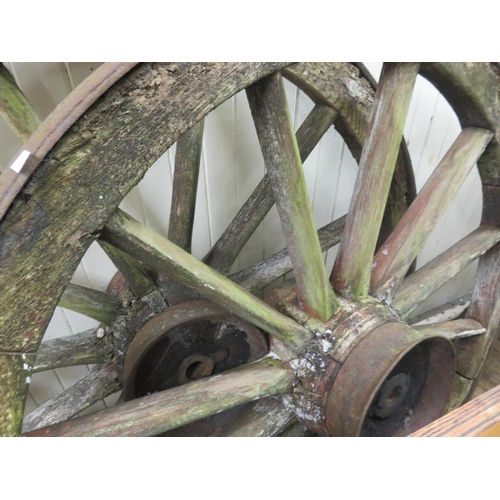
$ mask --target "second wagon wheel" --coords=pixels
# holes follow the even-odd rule
[[[229,356],[226,345],[203,353],[197,346],[174,371],[177,387],[134,399],[90,417],[81,417],[28,433],[32,435],[153,435],[260,398],[219,434],[274,434],[297,417],[309,430],[326,435],[405,435],[429,422],[468,396],[498,329],[497,295],[498,265],[496,244],[500,239],[495,212],[498,180],[498,77],[490,65],[402,64],[385,64],[365,137],[355,131],[357,103],[340,99],[338,88],[359,89],[358,71],[347,65],[217,64],[139,65],[121,79],[77,121],[46,157],[11,206],[0,227],[3,335],[1,340],[2,434],[19,433],[23,404],[32,367],[44,357],[35,355],[46,325],[85,250],[98,237],[126,278],[128,287],[118,275],[107,295],[93,296],[88,291],[69,287],[62,299],[94,307],[104,324],[116,331],[113,363],[104,365],[96,378],[113,382],[125,356],[124,373],[135,381],[158,339],[171,344],[180,324],[191,336],[194,322],[204,321],[203,330],[213,336],[241,337],[250,350],[243,363],[262,356],[260,336],[270,336],[272,355],[200,381]],[[155,159],[183,134],[187,152],[196,150],[202,119],[208,112],[245,87],[269,176],[264,182],[276,201],[291,257],[282,254],[227,280],[222,274],[227,271],[238,245],[216,247],[202,263],[188,253],[192,202],[188,196],[173,201],[183,225],[172,221],[168,240],[116,209],[120,201]],[[413,85],[419,69],[449,99],[464,129],[412,205],[375,254]],[[300,163],[305,153],[319,138],[320,130],[334,121],[354,150],[364,141],[355,193],[346,220],[339,253],[330,276],[321,258],[321,245],[331,245],[341,220],[316,233]],[[436,221],[478,158],[484,193],[483,226],[414,274],[404,277]],[[481,254],[478,276],[467,318],[417,329],[406,325],[407,316],[429,295]],[[287,109],[280,71],[318,102],[306,127],[295,136]],[[273,279],[274,268],[281,266],[278,277],[289,270],[291,262],[297,284],[277,290],[266,304],[250,293]],[[399,219],[401,197],[391,192],[386,228]],[[193,162],[186,154],[186,167],[177,181],[189,195]],[[235,232],[250,234],[256,217],[254,208]],[[115,293],[131,307],[117,315]],[[96,351],[81,337],[86,363]],[[121,343],[128,335],[133,338],[126,354]],[[166,311],[163,297],[172,298]],[[145,299],[130,301],[128,294]]]

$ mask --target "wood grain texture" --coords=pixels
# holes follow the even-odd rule
[[[394,231],[384,245],[379,249],[373,261],[373,269],[371,275],[371,290],[379,298],[390,301],[395,291],[441,215],[453,198],[492,137],[492,133],[488,130],[477,128],[469,128],[463,130],[453,145],[446,154]]]
[[[204,127],[204,119],[186,133],[177,141],[173,187],[169,224],[168,239],[183,249],[190,253],[197,192]]]
[[[223,274],[227,274],[240,252],[274,204],[274,197],[268,174],[266,174],[262,180],[241,208],[233,220],[205,257],[203,261]],[[304,162],[322,137],[335,120],[338,113],[327,105],[318,104],[312,110],[296,133],[297,142],[302,163]]]
[[[421,268],[416,272],[405,278],[396,292],[393,300],[392,305],[400,314],[403,319],[407,318],[417,307],[435,291],[455,276],[462,270],[500,241],[500,228],[484,225],[477,229]]]
[[[355,190],[351,203],[346,224],[346,228],[332,273],[331,280],[334,288],[347,297],[353,299],[366,296],[369,291],[372,262],[399,149],[405,122],[418,69],[418,64],[410,63],[391,63],[384,66],[376,95],[366,139],[361,158]]]
[[[338,303],[327,277],[304,177],[300,155],[286,99],[281,74],[274,74],[258,82],[246,90],[268,174],[270,178],[288,249],[292,262],[302,304],[305,310],[326,322],[338,309]]]
[[[119,390],[122,387],[118,381],[119,371],[117,367],[110,363],[101,365],[97,365],[86,375],[79,381],[52,399],[42,405],[24,419],[23,426],[23,432],[27,432],[61,422],[71,418],[100,400]]]
[[[18,87],[13,78],[3,64],[0,63],[0,114],[6,121],[18,137],[23,144],[37,128],[40,122],[33,108],[22,92]]]
[[[310,338],[311,332],[275,310],[228,279],[212,269],[155,232],[139,223],[123,212],[119,210],[110,218],[101,236],[109,242],[149,265],[162,271],[183,284],[196,290],[203,296],[222,306],[242,318],[272,334],[290,346],[300,346]]]
[[[500,435],[500,430],[498,426],[500,423],[500,385],[459,408],[412,434],[410,437],[469,437],[482,435]],[[492,431],[495,432],[491,434],[487,431]]]
[[[281,362],[268,358],[228,372],[128,402],[89,416],[77,418],[68,422],[56,425],[25,434],[27,436],[142,436],[158,434],[244,403],[257,399],[285,393],[291,389],[294,377],[293,372]]]
[[[485,327],[477,321],[470,319],[457,319],[457,320],[441,322],[428,325],[413,326],[414,329],[429,336],[438,335],[442,335],[451,340],[455,340],[461,338],[466,338],[484,334],[486,331]]]
[[[114,322],[118,315],[121,307],[119,301],[114,295],[73,284],[69,284],[59,301],[59,306],[68,309],[78,312],[103,323],[110,325]]]
[[[64,367],[79,365],[101,363],[111,356],[112,348],[105,336],[104,328],[94,328],[81,333],[54,339],[42,343],[36,355],[36,360],[33,369],[33,373],[48,370]]]

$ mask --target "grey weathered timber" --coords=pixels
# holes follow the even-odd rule
[[[276,434],[283,430],[291,421],[295,416],[294,412],[291,405],[285,406],[282,400],[275,398],[267,398],[254,403],[244,410],[242,414],[234,421],[227,426],[220,432],[215,435],[218,437],[268,437]]]
[[[102,240],[99,240],[99,244],[125,278],[133,294],[137,297],[142,297],[150,293],[156,289],[156,284],[141,264],[134,258]]]
[[[310,436],[314,433],[307,429],[302,422],[298,421],[293,422],[280,433],[275,436],[278,437],[303,437]]]
[[[379,249],[373,261],[373,268],[371,278],[371,289],[378,298],[390,301],[395,291],[442,214],[455,195],[472,168],[486,147],[492,136],[490,131],[479,128],[464,129],[431,175],[413,203],[385,244]]]
[[[40,123],[36,114],[31,105],[17,85],[7,69],[4,65],[0,63],[0,114],[23,143],[27,140],[32,133],[36,130]]]
[[[168,239],[183,249],[190,253],[198,182],[204,125],[203,119],[177,140],[173,186],[170,216],[169,220]]]
[[[36,360],[33,368],[33,372],[37,372],[64,367],[79,365],[101,363],[110,358],[112,347],[107,339],[103,328],[94,328],[84,332],[74,335],[53,339],[42,343],[36,355]]]
[[[29,436],[140,436],[155,435],[256,399],[282,394],[291,390],[294,374],[286,365],[275,359],[266,358],[260,361],[208,378],[121,404],[95,414],[83,417],[25,434]]]
[[[376,94],[365,143],[362,154],[353,197],[350,205],[346,227],[330,279],[335,288],[348,298],[353,299],[366,296],[369,290],[372,259],[374,254],[399,149],[405,122],[418,69],[418,64],[410,63],[390,63],[384,65]]]
[[[338,303],[327,277],[304,177],[300,155],[289,112],[281,74],[276,73],[260,81],[246,89],[247,95],[274,195],[298,287],[300,300],[304,309],[325,322],[338,310]]]
[[[267,173],[239,211],[233,220],[205,257],[203,261],[223,274],[227,274],[243,247],[255,231],[274,204],[274,197],[268,174]],[[336,118],[338,113],[327,105],[317,104],[306,118],[296,133],[297,142],[302,162],[304,162]]]
[[[111,325],[116,319],[120,310],[120,304],[118,300],[114,295],[73,284],[69,284],[65,291],[61,297],[58,306],[72,310],[109,325]]]
[[[396,309],[403,319],[407,318],[418,306],[434,292],[455,276],[462,270],[500,241],[500,229],[492,226],[483,225],[464,238],[414,273],[404,279],[395,294],[392,305]]]
[[[469,306],[471,298],[471,293],[462,296],[454,300],[431,309],[424,312],[407,320],[409,325],[422,325],[435,323],[444,321],[448,321],[459,318]]]
[[[466,338],[484,334],[486,330],[483,325],[476,321],[471,319],[457,319],[459,320],[448,321],[426,325],[414,326],[412,327],[416,330],[430,336],[438,335],[442,335],[451,340],[455,340],[461,338]]]
[[[117,367],[111,363],[94,366],[90,372],[73,385],[39,407],[24,419],[23,426],[23,432],[29,432],[39,428],[44,427],[64,421],[71,418],[100,400],[119,390],[122,387],[118,381],[119,371]]]
[[[229,276],[230,279],[252,293],[256,293],[269,284],[292,270],[292,263],[287,247],[260,262],[241,271],[233,274]],[[343,216],[317,230],[322,253],[339,243],[345,224],[346,216]]]
[[[196,289],[199,293],[244,319],[274,335],[288,345],[297,347],[302,345],[312,336],[311,332],[275,310],[248,292],[195,258],[168,240],[149,228],[136,221],[121,210],[117,210],[115,214],[110,218],[101,236],[107,241],[146,263],[162,271],[183,284]]]

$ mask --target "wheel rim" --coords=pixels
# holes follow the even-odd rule
[[[295,317],[297,327],[294,327],[296,331],[291,337],[281,335],[282,331],[290,326],[291,324],[287,322],[277,326],[274,322],[272,327],[277,329],[273,332],[278,339],[286,342],[289,346],[293,347],[302,346],[307,343],[310,337],[310,333],[312,330],[311,324],[314,324],[314,316],[323,316],[323,321],[326,321],[331,315],[338,308],[338,304],[332,303],[324,309],[325,302],[329,301],[328,297],[323,296],[319,298],[311,297],[306,293],[319,287],[315,284],[309,284],[307,275],[303,280],[299,282],[299,293],[302,294],[300,299],[303,304],[304,300],[304,294],[305,292],[309,306],[305,308],[309,313],[306,319],[306,325],[308,320],[310,324],[306,328],[300,327],[300,323],[304,323],[303,318],[296,314]],[[26,356],[30,356],[32,351],[35,349],[40,336],[40,332],[43,328],[44,317],[43,315],[44,311],[42,307],[39,317],[30,318],[31,324],[36,324],[38,318],[41,327],[28,329],[32,338],[25,336],[23,338],[9,339],[11,341],[5,344],[4,351],[9,352],[15,351],[20,352],[24,352]],[[49,296],[52,293],[59,297],[61,284],[64,280],[69,281],[69,271],[73,265],[76,267],[74,256],[70,255],[67,253],[61,257],[68,271],[64,272],[60,272],[60,274],[54,282],[49,284],[49,291],[45,290],[44,300],[40,300],[39,296],[37,300],[41,302],[46,310],[53,306],[55,307],[54,300]],[[80,222],[78,229],[73,228],[68,232],[72,234],[69,238],[74,246],[71,253],[83,254],[83,250],[78,250],[75,252],[74,247],[82,246],[83,248],[89,244],[91,239],[89,235],[88,226]],[[256,79],[258,79],[266,73],[277,68],[274,67],[270,67],[266,66],[265,69],[261,68],[245,68],[245,83],[239,83],[244,86]],[[481,323],[488,325],[488,329],[492,330],[489,319],[492,316],[491,311],[487,312],[483,311],[478,304],[480,299],[482,304],[484,296],[479,296],[473,303],[473,309],[475,307],[480,309],[480,313],[474,314],[471,317],[478,320],[482,319]],[[6,263],[9,264],[13,261],[12,256],[9,262],[9,255],[12,255],[13,250],[21,248],[23,251],[19,241],[13,241],[7,237],[4,238],[7,242],[5,254],[7,255]],[[110,224],[108,223],[106,230],[103,234],[116,245],[119,234],[118,224],[110,230]],[[296,247],[297,243],[301,238],[293,235],[293,228],[299,220],[301,216],[291,215],[292,223],[289,222],[284,224],[292,227],[292,233],[290,237],[293,242],[290,246]],[[6,220],[7,228],[14,218],[15,210],[22,210],[22,201],[18,200],[14,206],[9,219]],[[300,248],[297,253],[300,255],[291,258],[296,262],[300,261],[301,256],[314,254],[315,250],[307,249],[300,250]],[[482,361],[478,361],[471,371],[466,374],[469,380],[473,380],[475,375],[477,377],[478,367]],[[109,208],[102,208],[98,207],[96,211],[101,217],[101,220],[107,217],[111,211]],[[29,222],[22,221],[18,224],[18,228],[21,227],[29,232],[34,232],[34,227],[29,225]],[[38,214],[37,221],[46,214],[43,214],[44,210],[50,212],[47,208],[48,207],[37,208],[31,207],[27,207],[32,211],[42,211],[42,215]],[[186,129],[193,124],[194,121],[199,121],[191,117],[201,116],[193,112],[189,111],[189,114],[192,119],[190,123],[183,122]],[[288,313],[294,317],[292,309],[294,304],[285,302],[281,305],[282,309],[288,307]],[[63,152],[61,153],[56,149],[53,157],[57,158],[58,153],[60,158],[64,159],[64,154],[69,154],[69,151],[64,152],[64,147],[61,146]],[[458,345],[459,353],[459,365],[460,363],[461,350],[463,351],[470,350],[470,342],[464,347]],[[493,239],[488,240],[488,243],[483,245],[482,249],[487,250],[491,246],[492,242],[496,237],[494,231]],[[138,178],[139,174],[136,171],[128,180],[131,184]],[[234,86],[230,89],[226,89],[226,95],[230,95],[238,87]],[[262,327],[263,326],[268,332],[272,321],[270,323],[258,324]],[[54,167],[55,160],[52,160],[52,166],[49,159],[46,163],[50,166],[45,167],[50,171],[50,167]],[[484,344],[479,351],[480,353],[479,358],[484,358],[483,354],[485,350]],[[282,349],[280,354],[283,359],[286,360],[286,349]],[[286,206],[286,202],[279,202],[286,207],[281,209],[285,212],[290,211]],[[141,75],[141,71],[140,69],[135,72],[140,81]],[[92,221],[93,224],[99,226],[103,224],[103,222],[96,221]],[[29,195],[33,196],[30,186],[26,190]],[[490,278],[485,277],[480,275],[480,282]],[[116,102],[116,100],[120,94],[118,91],[115,95],[115,100],[110,102]],[[318,280],[324,282],[324,276],[320,276],[314,283]],[[90,121],[94,118],[94,114],[86,119]],[[295,80],[298,81],[297,73],[301,70],[296,70]],[[342,290],[342,285],[337,284],[337,289]],[[295,269],[297,273],[300,265],[296,265]],[[284,192],[281,198],[286,198],[286,192]],[[100,109],[96,114],[100,114],[104,109]],[[68,161],[66,156],[66,161],[71,167],[71,161]],[[303,223],[307,229],[308,225],[307,221]],[[277,317],[276,321],[280,322],[282,318]],[[287,70],[289,74],[293,73],[293,68],[289,71]],[[221,290],[220,289],[216,291],[215,297],[218,297],[217,293]],[[255,315],[250,316],[255,322]],[[493,259],[495,258],[491,257],[491,251],[490,253],[489,260]],[[304,87],[308,86],[303,82],[301,82]],[[275,189],[278,183],[274,181]],[[7,326],[11,323],[8,319],[7,321]],[[322,292],[328,296],[329,292]],[[275,348],[279,353],[279,346]],[[82,226],[88,231],[82,230]],[[342,306],[343,310],[347,309],[346,307]],[[18,386],[23,384],[19,384],[19,379],[17,382]],[[41,184],[43,193],[43,182]],[[465,344],[464,340],[459,342]],[[483,260],[488,259],[487,255]],[[490,123],[488,128],[492,128]],[[286,215],[281,217],[286,219]],[[375,234],[375,239],[379,235]],[[328,382],[333,382],[330,378]],[[94,110],[98,108],[97,104]],[[115,216],[115,221],[119,222],[116,218]],[[6,226],[5,222],[2,228]],[[488,265],[491,267],[491,261]],[[63,208],[67,209],[67,205]],[[96,233],[93,229],[92,233]],[[242,313],[239,309],[238,313]],[[264,310],[261,314],[265,314]],[[345,265],[340,267],[345,268]],[[479,294],[476,291],[476,296]],[[277,141],[270,141],[275,143]],[[11,274],[15,274],[15,270],[14,272]],[[307,421],[307,417],[306,419],[303,421]],[[19,373],[22,373],[18,370]]]

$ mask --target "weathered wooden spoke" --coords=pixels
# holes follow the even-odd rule
[[[476,128],[463,129],[460,135],[442,160],[385,244],[378,251],[373,262],[371,288],[375,295],[390,300],[394,292],[436,224],[439,218],[453,198],[491,139],[493,134],[488,130]]]
[[[75,419],[68,422],[26,433],[27,436],[135,436],[154,435],[247,402],[257,399],[285,393],[289,391],[293,382],[294,375],[291,369],[278,360],[266,359],[223,374],[124,403],[96,414]]]
[[[267,173],[232,221],[228,227],[214,245],[208,254],[204,257],[203,261],[223,274],[227,274],[243,247],[255,231],[274,204],[274,197],[268,174]],[[306,118],[296,134],[298,148],[300,153],[301,161],[304,162],[327,130],[332,125],[338,114],[333,108],[318,103]]]
[[[256,293],[273,281],[283,276],[294,269],[287,249],[285,248],[260,262],[241,271],[233,274],[229,278],[252,293]],[[317,230],[322,253],[341,242],[340,241],[345,224],[346,216],[343,216],[338,219]]]
[[[33,373],[48,370],[65,367],[78,365],[102,363],[109,358],[112,351],[112,347],[107,339],[103,328],[94,328],[75,335],[58,338],[48,341],[42,343],[37,353],[35,363],[33,367]]]
[[[329,283],[321,254],[320,246],[309,200],[296,139],[288,109],[281,75],[276,74],[262,80],[247,89],[247,93],[265,162],[270,179],[293,266],[303,308],[326,322],[338,309],[337,300]]]
[[[394,297],[392,304],[395,309],[400,313],[402,318],[406,318],[426,299],[435,291],[455,276],[462,270],[500,241],[500,229],[490,226],[482,226],[454,245],[449,249],[403,280]]]
[[[102,234],[104,239],[135,257],[163,271],[170,276],[188,286],[195,288],[204,296],[226,308],[230,311],[272,334],[290,346],[300,346],[310,338],[311,332],[275,310],[234,283],[147,227],[140,224],[122,211],[118,210],[110,219]]]
[[[59,302],[59,306],[68,309],[72,310],[104,323],[110,325],[114,322],[120,310],[120,304],[118,300],[114,295],[73,284],[69,284],[62,296]]]
[[[360,161],[358,176],[346,223],[346,227],[331,277],[334,288],[349,298],[353,299],[367,295],[369,290],[372,261],[381,225],[386,202],[403,132],[404,125],[418,69],[418,64],[408,63],[391,63],[384,65],[371,116],[367,137]]]
[[[95,366],[91,371],[75,384],[41,406],[25,418],[23,424],[23,432],[29,432],[39,428],[62,422],[76,415],[98,401],[118,391],[121,387],[118,380],[119,372],[118,368],[110,363]]]
[[[173,185],[173,191],[169,223],[168,239],[190,254],[195,208],[202,144],[204,124],[204,119],[180,138],[177,144]]]

